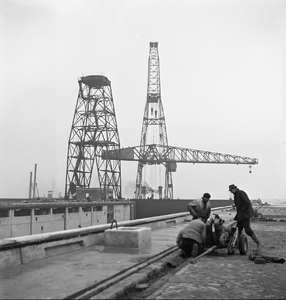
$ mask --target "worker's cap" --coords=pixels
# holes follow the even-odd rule
[[[231,191],[233,189],[237,188],[237,186],[233,184],[229,185],[229,191]]]
[[[203,196],[203,198],[207,198],[210,199],[211,197],[212,196],[208,193],[204,193]]]

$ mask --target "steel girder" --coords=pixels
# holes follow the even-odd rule
[[[86,188],[90,187],[94,163],[96,161],[99,184],[102,200],[108,199],[109,195],[109,191],[113,191],[113,198],[117,199],[121,199],[121,164],[120,160],[102,160],[102,151],[116,150],[120,148],[120,143],[110,81],[104,76],[96,75],[83,77],[79,79],[79,91],[72,125],[68,145],[65,194],[69,198],[74,191],[70,189],[74,186]]]
[[[150,42],[150,46],[148,66],[148,76],[147,99],[144,112],[142,129],[141,134],[140,146],[139,150],[143,156],[144,151],[146,144],[148,144],[148,130],[150,126],[153,126],[153,136],[152,135],[153,140],[155,138],[158,143],[163,146],[168,146],[167,132],[165,119],[161,97],[160,75],[160,71],[158,49],[158,42]],[[138,164],[136,182],[135,199],[142,198],[142,172],[145,162],[139,160]],[[166,167],[165,181],[164,198],[173,198],[173,192],[172,175],[170,171]],[[158,127],[156,131],[154,127]]]
[[[225,164],[242,164],[253,165],[258,164],[258,159],[254,158],[214,152],[198,150],[191,149],[171,146],[165,146],[157,144],[152,144],[148,145],[123,148],[112,151],[102,151],[102,159],[112,159],[130,161],[138,161],[143,164],[147,164],[151,165],[164,163],[168,165],[171,171],[175,171],[176,166],[172,166],[172,163],[202,163]]]

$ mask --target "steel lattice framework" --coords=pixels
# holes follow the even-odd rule
[[[120,143],[110,81],[105,76],[97,75],[93,75],[79,78],[79,91],[72,125],[68,144],[67,167],[66,174],[65,195],[70,198],[75,191],[75,187],[79,187],[86,188],[90,187],[94,163],[96,161],[98,179],[102,200],[106,200],[110,197],[109,192],[112,191],[114,199],[121,199],[121,164],[120,160],[101,159],[102,151],[116,150],[120,148]]]
[[[164,198],[173,198],[173,188],[171,172],[175,172],[177,167],[177,163],[194,163],[231,164],[246,164],[251,165],[258,164],[258,158],[245,157],[236,155],[226,154],[178,147],[168,146],[166,124],[161,99],[160,76],[158,49],[158,43],[151,42],[150,46],[148,70],[148,84],[147,99],[144,112],[140,146],[117,149],[109,151],[102,151],[102,159],[113,160],[138,161],[136,184],[135,198],[142,198],[143,191],[142,182],[142,171],[144,166],[149,165],[154,165],[163,164],[166,169]],[[151,142],[147,141],[147,132],[150,125],[158,129],[159,143]],[[154,139],[154,130],[153,137]]]
[[[167,132],[165,119],[161,97],[160,74],[160,70],[158,50],[158,42],[150,42],[150,46],[148,68],[148,76],[147,99],[144,112],[143,121],[140,144],[140,152],[142,157],[145,147],[148,142],[147,138],[148,129],[153,129],[153,133],[152,138],[157,140],[160,146],[168,146]],[[137,171],[136,183],[135,198],[142,198],[142,170],[145,165],[145,161],[139,159]],[[166,166],[164,195],[165,198],[173,198],[173,192],[172,175],[163,161],[162,164]],[[161,162],[157,162],[153,164],[161,164]]]
[[[170,171],[176,171],[176,163],[202,163],[225,164],[244,164],[251,165],[258,164],[258,159],[254,158],[239,156],[235,155],[218,153],[214,152],[169,146],[165,146],[153,144],[143,146],[139,146],[124,148],[119,149],[114,151],[102,151],[102,159],[112,159],[130,161],[139,161],[144,164],[165,163],[168,167]]]

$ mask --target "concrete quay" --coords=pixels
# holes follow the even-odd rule
[[[224,257],[212,256],[210,255],[203,257],[194,264],[190,263],[191,259],[180,266],[178,271],[146,298],[149,299],[286,299],[286,265],[277,263],[257,264],[248,259],[248,255],[235,254]],[[251,225],[264,244],[267,239],[268,242],[261,251],[261,254],[273,257],[286,258],[286,252],[285,248],[286,236],[285,232],[286,228],[286,223],[268,224],[262,224],[256,223]],[[255,243],[249,240],[250,250],[255,248]]]
[[[144,299],[286,299],[286,263],[275,263],[257,264],[249,259],[249,255],[256,246],[252,239],[248,237],[249,249],[247,255],[240,255],[236,249],[235,255],[221,256],[216,256],[208,255],[201,258],[196,262],[192,264],[192,257],[179,266],[171,276],[168,275],[157,282],[153,289],[151,287],[148,295],[145,291]],[[286,222],[252,222],[251,226],[265,246],[259,251],[262,255],[286,259]],[[281,216],[285,218],[286,207],[283,207],[279,210],[275,207],[276,216]],[[222,218],[228,211],[219,214]],[[140,299],[141,296],[132,298],[133,299]],[[275,215],[272,211],[271,216]],[[267,210],[271,211],[269,207]]]
[[[164,263],[159,260],[177,250],[176,241],[177,234],[184,225],[184,221],[190,215],[187,212],[183,213],[117,223],[121,226],[135,226],[152,227],[151,236],[152,242],[150,246],[140,249],[133,249],[105,247],[103,243],[97,243],[81,249],[76,248],[64,253],[55,253],[64,249],[57,244],[48,245],[52,243],[65,243],[64,236],[68,241],[81,238],[79,234],[83,234],[85,239],[95,239],[93,235],[103,236],[104,229],[108,229],[111,225],[100,225],[96,227],[78,229],[70,231],[54,232],[49,234],[21,237],[12,241],[21,247],[17,253],[22,255],[28,251],[31,257],[34,256],[33,249],[38,252],[37,248],[42,245],[48,244],[47,251],[41,251],[47,255],[40,257],[43,259],[29,260],[22,264],[17,264],[0,270],[0,299],[48,299],[75,298],[78,291],[96,287],[98,292],[103,291],[139,271],[146,270],[153,272],[163,267]],[[145,275],[139,274],[137,280],[143,280]],[[3,250],[2,257],[5,261],[5,253],[11,250]],[[52,256],[48,255],[52,250]],[[51,238],[56,241],[50,242]]]
[[[150,246],[140,249],[130,249],[114,247],[105,247],[104,244],[98,244],[78,250],[59,254],[53,253],[54,255],[43,259],[31,261],[27,263],[13,266],[0,270],[0,299],[65,299],[63,298],[76,299],[78,291],[83,290],[89,291],[89,287],[93,287],[97,286],[98,291],[105,290],[109,287],[139,271],[148,268],[153,272],[157,267],[161,269],[162,263],[155,263],[165,256],[177,250],[177,247],[175,242],[178,231],[184,226],[184,217],[175,220],[169,215],[165,217],[166,221],[161,220],[164,217],[150,218],[153,222],[149,226],[157,227],[151,233],[152,242]],[[135,220],[126,222],[121,222],[121,224],[144,223],[144,227],[148,225],[148,219],[139,221]],[[88,229],[77,229],[75,232],[85,231]],[[62,235],[66,234],[67,236],[71,233],[61,232]],[[37,237],[30,236],[31,239],[36,239]],[[140,273],[138,280],[141,280]],[[52,236],[57,233],[51,233]]]
[[[125,292],[137,284],[147,281],[152,274],[163,269],[168,255],[178,256],[179,252],[175,243],[177,233],[186,224],[182,223],[174,223],[166,227],[152,230],[152,245],[144,249],[130,249],[106,248],[102,245],[97,245],[81,250],[58,255],[0,271],[0,299],[120,299],[139,299],[143,298],[154,299],[244,299],[286,299],[285,285],[286,271],[285,264],[270,263],[262,265],[256,264],[248,259],[248,255],[244,256],[239,254],[223,257],[209,255],[201,258],[194,264],[190,264],[190,259],[185,261],[170,274],[161,278],[158,282],[141,293],[131,295]],[[286,222],[255,222],[251,225],[262,241],[267,243],[261,252],[266,255],[286,258],[285,244],[286,240]],[[223,209],[212,212],[220,215],[225,220],[232,219],[236,211]],[[249,251],[256,248],[254,242],[249,239]],[[94,294],[88,294],[92,286],[98,289]],[[86,290],[86,295],[77,295],[78,290]]]
[[[246,258],[236,255],[229,257],[213,257],[207,256],[197,263],[193,265],[189,263],[187,264],[156,291],[150,295],[147,299],[286,299],[286,294],[285,279],[286,271],[284,265],[270,263],[263,265],[256,264],[250,261]]]
[[[115,286],[91,299],[100,299],[100,295],[107,299],[286,299],[286,264],[275,263],[257,264],[249,259],[249,255],[256,246],[252,239],[248,237],[249,247],[247,255],[240,255],[237,249],[235,255],[221,256],[208,255],[200,258],[195,264],[192,258],[187,259],[178,267],[151,285],[144,291],[131,293],[119,294]],[[251,225],[253,229],[265,245],[260,252],[263,255],[271,257],[286,258],[286,222],[252,222]],[[224,219],[233,218],[235,214],[235,210],[228,210],[221,212],[216,212]],[[283,208],[277,213],[280,217],[286,208]]]

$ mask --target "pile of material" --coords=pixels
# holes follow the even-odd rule
[[[285,259],[283,258],[274,257],[270,256],[263,255],[257,251],[256,252],[255,250],[251,252],[249,256],[249,260],[254,261],[254,263],[259,264],[264,264],[272,262],[273,263],[285,263]]]

